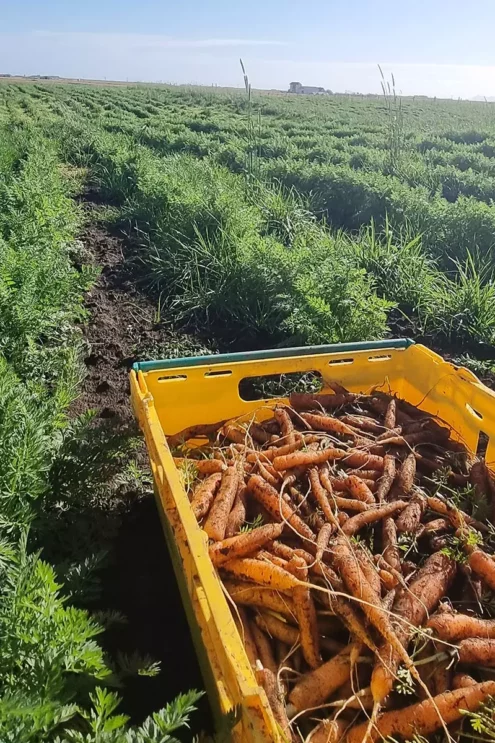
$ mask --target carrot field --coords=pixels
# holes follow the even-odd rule
[[[127,397],[127,374],[134,360],[407,336],[423,342],[493,384],[495,366],[495,104],[397,97],[389,87],[382,97],[292,95],[190,87],[104,86],[2,82],[0,86],[0,681],[0,742],[153,743],[192,739],[187,719],[205,742],[211,725],[197,667],[187,673],[193,654],[173,577],[161,585],[162,571],[168,570],[143,446],[135,428]],[[494,740],[485,718],[473,727],[472,740]],[[278,379],[276,392],[313,391]]]

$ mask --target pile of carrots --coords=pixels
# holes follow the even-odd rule
[[[448,427],[410,404],[380,392],[357,396],[334,382],[331,394],[292,394],[289,403],[259,409],[252,419],[192,428],[168,440],[183,455],[175,460],[187,480],[192,510],[209,539],[209,555],[220,577],[250,663],[271,705],[282,740],[312,743],[365,743],[385,739],[410,740],[416,735],[427,739],[437,731],[454,740],[472,731],[469,715],[495,697],[495,619],[490,618],[490,592],[495,590],[495,528],[495,482],[486,464],[451,437]],[[204,435],[205,445],[192,447],[186,442]]]

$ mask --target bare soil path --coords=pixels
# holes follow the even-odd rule
[[[117,610],[127,618],[127,623],[108,630],[102,638],[104,646],[114,655],[118,652],[147,654],[161,663],[161,673],[153,678],[132,676],[120,691],[123,697],[122,711],[138,722],[164,705],[178,694],[192,688],[201,689],[203,685],[185,614],[150,485],[146,491],[125,491],[116,535],[110,543],[108,566],[102,574],[103,592],[100,600],[101,608]],[[130,405],[128,375],[130,368],[143,350],[174,342],[169,333],[155,322],[155,305],[138,288],[127,271],[124,240],[106,230],[91,214],[97,215],[98,205],[90,201],[90,194],[83,205],[90,218],[80,238],[83,244],[83,260],[101,267],[101,274],[84,302],[90,315],[83,331],[88,350],[84,360],[87,372],[79,397],[72,409],[75,415],[91,409],[113,426],[137,434]],[[191,721],[191,731],[210,730],[210,715],[206,696]],[[139,455],[143,468],[148,468],[144,445]],[[192,739],[190,730],[184,740]]]

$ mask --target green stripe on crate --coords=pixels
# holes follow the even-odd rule
[[[133,363],[133,370],[146,372],[156,370],[207,365],[207,366],[224,363],[232,363],[259,360],[264,360],[312,355],[358,351],[368,351],[405,349],[414,344],[413,340],[408,338],[396,339],[312,346],[274,349],[226,354],[210,355],[172,359],[144,361]]]

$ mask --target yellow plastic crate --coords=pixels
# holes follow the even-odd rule
[[[475,453],[479,441],[488,442],[485,459],[490,467],[495,463],[495,393],[489,390],[467,369],[455,367],[425,347],[406,339],[365,343],[346,344],[139,363],[135,365],[130,377],[133,408],[145,437],[154,477],[158,507],[213,711],[218,724],[221,716],[238,706],[240,715],[232,733],[233,740],[244,743],[281,741],[264,692],[256,682],[219,581],[208,557],[206,535],[196,523],[165,438],[193,425],[213,423],[233,417],[251,416],[261,405],[274,406],[278,400],[246,401],[239,396],[239,384],[244,378],[312,371],[319,372],[324,380],[336,380],[353,392],[368,393],[374,386],[396,395],[445,421],[452,429],[453,435]]]

